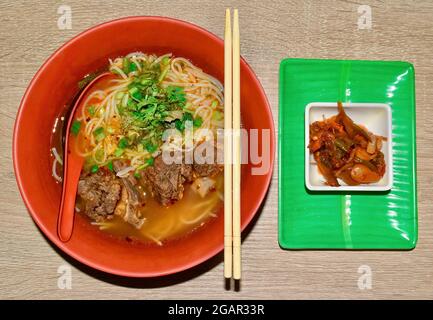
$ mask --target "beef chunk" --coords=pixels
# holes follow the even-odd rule
[[[216,175],[222,171],[221,166],[217,164],[200,164],[194,163],[193,170],[194,168],[194,173],[199,177],[211,177]]]
[[[217,158],[218,160],[218,151],[220,150],[215,147],[213,147],[213,156],[209,153],[209,159],[206,158],[207,154],[206,153],[207,149],[203,149],[203,151],[206,151],[202,155],[203,157],[202,162],[206,162],[201,164],[194,162],[193,167],[194,175],[197,177],[210,177],[215,176],[222,171],[222,166],[218,163]],[[201,144],[200,143],[199,147],[204,146],[209,142],[205,142]],[[209,160],[212,160],[212,156],[213,158],[213,162]],[[213,163],[206,163],[207,162],[211,162]]]
[[[78,194],[81,198],[83,200],[85,213],[92,219],[99,222],[112,218],[116,205],[120,198],[121,186],[119,181],[112,172],[102,169],[95,173],[81,176],[78,185]]]
[[[185,182],[192,182],[194,177],[193,176],[193,169],[192,165],[181,165],[180,174],[181,172],[182,177],[183,177]]]
[[[155,158],[153,166],[149,167],[143,171],[143,176],[153,196],[163,205],[168,205],[182,198],[184,189],[184,183],[188,181],[192,181],[192,166],[185,164],[165,164],[161,155]]]

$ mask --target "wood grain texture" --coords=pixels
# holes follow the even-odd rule
[[[82,1],[70,0],[62,2],[72,7],[72,30],[58,30],[58,1],[21,2],[0,0],[0,37],[1,98],[0,109],[0,298],[48,299],[53,298],[68,299],[83,298],[108,299],[190,299],[203,298],[216,299],[249,298],[282,299],[321,298],[409,298],[433,299],[433,208],[431,187],[433,183],[433,88],[433,4],[430,0],[420,1],[282,1],[173,1]],[[222,37],[224,24],[224,9],[230,5],[240,9],[241,51],[257,74],[269,98],[276,125],[278,116],[278,70],[280,60],[286,57],[361,59],[408,60],[416,66],[418,194],[419,204],[419,241],[416,249],[410,252],[296,251],[284,251],[279,248],[277,238],[278,193],[277,186],[277,171],[275,170],[269,194],[259,218],[243,244],[243,280],[240,292],[224,291],[222,257],[219,256],[191,271],[169,278],[136,281],[104,275],[77,263],[54,249],[39,231],[28,214],[19,194],[14,177],[11,153],[12,134],[15,116],[22,96],[33,75],[51,53],[74,35],[98,23],[127,15],[164,15],[189,21],[199,25]],[[373,25],[371,30],[357,30],[358,9],[359,4],[368,4],[372,7]],[[358,290],[358,268],[362,265],[370,266],[373,272],[373,288],[369,290]],[[62,290],[57,287],[58,269],[61,265],[72,265],[72,290]]]

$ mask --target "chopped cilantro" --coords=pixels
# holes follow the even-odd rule
[[[183,88],[174,86],[170,86],[166,89],[168,101],[171,103],[175,103],[182,107],[184,107],[186,103],[186,96],[184,92]]]
[[[138,72],[136,76],[131,77],[131,82],[122,95],[116,95],[117,101],[117,106],[121,119],[121,132],[129,138],[120,138],[116,149],[113,154],[113,157],[121,157],[127,148],[132,147],[137,147],[137,149],[146,150],[151,154],[157,150],[164,131],[175,127],[184,132],[186,121],[191,121],[192,125],[201,126],[202,119],[195,119],[191,113],[186,111],[187,100],[183,87],[174,86],[162,87],[159,81],[164,78],[170,64],[170,58],[166,57],[156,64],[142,63],[138,66],[128,58],[123,58],[121,69],[127,74],[134,71]],[[105,137],[105,134],[115,134],[109,132],[109,124],[100,132],[93,131],[96,139]],[[181,112],[183,116],[179,119],[173,118],[169,116],[174,111]],[[132,140],[127,133],[132,131],[139,134]],[[150,160],[143,165],[148,165],[154,160]]]

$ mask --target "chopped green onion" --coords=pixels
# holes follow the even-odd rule
[[[146,160],[146,164],[149,166],[153,166],[154,162],[154,158],[150,158]]]
[[[180,131],[184,131],[185,127],[185,126],[184,122],[178,119],[175,121],[175,125],[176,129],[178,129]]]
[[[113,163],[111,160],[109,163],[108,161],[107,167],[110,171],[114,171],[113,167]]]
[[[98,127],[98,128],[94,130],[93,134],[94,134],[96,140],[99,141],[103,140],[105,138],[105,134],[104,129],[103,127]]]
[[[131,62],[129,66],[130,72],[136,71],[137,69],[137,65],[135,63],[131,61]]]
[[[223,113],[217,110],[213,112],[212,118],[217,121],[224,119],[223,118]]]
[[[72,123],[71,130],[72,134],[76,136],[77,136],[81,127],[81,122],[77,120],[76,120]]]
[[[135,93],[139,91],[138,87],[134,86],[129,89],[129,93],[132,95]]]
[[[193,126],[196,127],[200,127],[202,125],[203,121],[201,117],[198,117],[194,119],[193,122]]]
[[[104,157],[104,151],[102,149],[98,149],[95,153],[95,159],[97,159],[97,160],[102,162]]]
[[[103,127],[99,127],[95,129],[93,133],[95,136],[100,134],[104,132],[104,128]]]
[[[91,168],[91,173],[96,173],[98,170],[99,169],[98,165],[93,165]]]
[[[147,85],[151,83],[152,83],[152,79],[147,78],[143,78],[140,82],[141,85]]]
[[[153,153],[157,150],[157,146],[153,144],[149,143],[146,143],[145,147],[146,149],[149,153]]]
[[[88,113],[92,116],[94,116],[95,112],[95,106],[92,105],[87,108]]]
[[[122,99],[121,105],[124,109],[126,107],[128,102],[129,96],[129,94],[125,94]]]
[[[124,152],[124,149],[120,148],[117,148],[114,153],[115,158],[116,157],[120,157]]]
[[[124,58],[123,61],[123,72],[124,70],[125,74],[129,74],[131,72],[130,68],[131,64],[129,60],[130,59]]]
[[[95,138],[98,142],[103,140],[105,137],[105,133],[101,133],[103,134],[97,135],[96,134]]]
[[[170,68],[168,64],[162,71],[158,79],[158,83],[159,83],[164,79],[168,72]]]
[[[124,137],[123,137],[119,140],[118,147],[118,148],[125,149],[128,145],[128,140]]]
[[[163,65],[167,65],[170,61],[170,58],[168,57],[164,57],[161,62]]]
[[[182,121],[193,121],[193,115],[191,113],[187,112],[185,112],[182,117]]]
[[[218,104],[218,101],[214,100],[211,105],[214,109]]]
[[[178,118],[175,122],[175,127],[180,131],[184,131],[185,129],[185,125],[187,121],[193,122],[194,120],[193,116],[191,113],[187,112],[186,111],[183,115],[181,120],[179,119]],[[201,124],[200,122],[200,124],[199,127]],[[198,125],[198,122],[197,123]]]
[[[127,105],[127,107],[131,109],[136,110],[137,104],[133,99],[129,99]]]
[[[141,92],[139,91],[137,91],[131,94],[131,96],[136,100],[141,101],[139,100],[143,99],[143,96]]]
[[[116,75],[120,75],[120,72],[116,69],[110,69],[110,72]]]
[[[140,179],[141,177],[140,173],[136,172],[135,171],[134,176],[136,179]]]

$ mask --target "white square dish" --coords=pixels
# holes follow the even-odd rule
[[[390,106],[388,104],[376,103],[342,103],[347,114],[355,123],[363,125],[372,133],[386,137],[387,141],[383,141],[382,151],[385,157],[386,171],[381,180],[376,183],[354,186],[347,185],[339,179],[340,187],[334,187],[326,185],[324,179],[318,169],[313,156],[310,152],[308,146],[310,138],[309,135],[309,127],[311,123],[322,120],[338,114],[338,108],[337,103],[321,102],[315,102],[307,105],[305,109],[305,184],[308,189],[312,191],[386,191],[391,189],[393,184],[392,142],[392,115]]]

